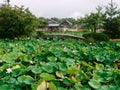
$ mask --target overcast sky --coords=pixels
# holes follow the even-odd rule
[[[17,5],[19,6],[24,5],[24,6],[29,8],[32,13],[38,17],[45,17],[49,18],[54,17],[62,18],[69,17],[74,17],[74,18],[82,16],[91,12],[95,12],[96,9],[95,9],[98,5],[102,6],[106,6],[110,0],[10,0],[11,2],[9,3],[13,5]],[[120,0],[113,0],[116,4],[118,4],[119,9],[120,7]],[[0,0],[0,3],[3,3],[4,0]]]

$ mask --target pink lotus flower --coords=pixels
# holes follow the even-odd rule
[[[6,70],[7,72],[5,73],[11,73],[12,71],[12,69],[11,68],[7,68]]]

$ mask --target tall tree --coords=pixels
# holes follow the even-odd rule
[[[7,0],[7,4],[9,5],[10,1],[11,0]]]
[[[10,0],[4,0],[5,4],[9,5],[10,4]]]
[[[96,13],[92,13],[88,14],[83,18],[78,19],[78,23],[80,23],[83,27],[92,31],[92,32],[96,32],[97,29],[101,29],[103,25],[103,17],[104,15],[102,13],[102,6],[101,8],[100,6],[96,8],[97,12]]]
[[[118,9],[117,5],[111,0],[110,4],[109,2],[108,5],[107,7],[106,5],[106,10],[105,14],[106,16],[104,20],[104,29],[106,34],[107,34],[112,38],[116,38],[120,37],[120,32],[119,25],[120,27],[119,19],[118,19],[120,15],[120,9]]]

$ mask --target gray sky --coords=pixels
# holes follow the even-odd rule
[[[98,5],[103,6],[107,5],[110,0],[11,0],[10,4],[14,5],[18,5],[19,6],[24,5],[24,6],[29,8],[32,13],[38,17],[48,17],[46,18],[56,17],[60,18],[71,17],[77,18],[78,17],[83,16],[88,13],[93,11],[94,13],[96,9],[95,9]],[[116,4],[118,4],[119,9],[120,7],[120,0],[113,0]],[[0,3],[3,3],[4,0],[0,0]]]

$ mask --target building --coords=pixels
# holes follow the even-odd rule
[[[71,26],[72,26],[72,23],[70,21],[66,20],[64,20],[60,25],[64,27]]]
[[[59,30],[61,27],[60,23],[57,22],[53,20],[48,20],[47,30],[54,31],[55,30]]]
[[[54,31],[58,30],[56,31],[61,30],[65,30],[68,26],[72,26],[72,23],[67,20],[65,20],[61,23],[59,23],[53,20],[48,20],[48,23],[47,30]]]

